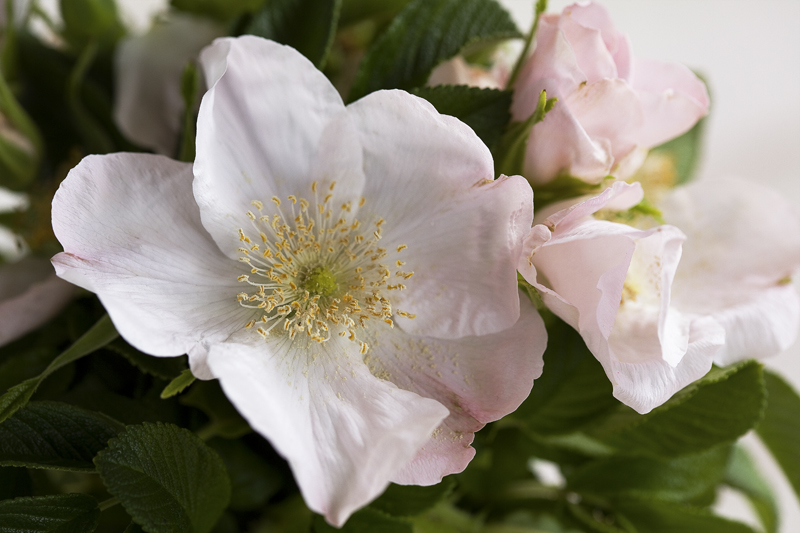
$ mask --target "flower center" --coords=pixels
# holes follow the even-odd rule
[[[257,200],[252,202],[258,212],[246,211],[253,230],[259,235],[260,244],[250,238],[242,227],[237,230],[241,244],[239,261],[249,266],[249,273],[238,276],[238,281],[250,285],[254,292],[241,292],[236,296],[241,306],[258,310],[257,316],[245,324],[245,329],[253,329],[265,339],[275,330],[293,339],[300,333],[318,342],[326,342],[335,334],[359,344],[362,354],[369,350],[363,330],[383,324],[393,327],[395,314],[410,318],[416,316],[392,307],[389,294],[406,288],[402,282],[412,277],[413,273],[399,270],[405,263],[398,259],[394,261],[394,272],[390,267],[391,260],[407,248],[403,243],[391,250],[378,245],[382,237],[383,218],[377,218],[365,224],[354,217],[352,201],[335,206],[331,203],[336,182],[332,182],[321,201],[318,183],[314,182],[311,187],[316,208],[308,200],[289,195],[286,211],[282,207],[283,203],[277,196],[271,199],[275,207],[269,215],[263,203]],[[357,208],[363,207],[366,199],[360,198]]]

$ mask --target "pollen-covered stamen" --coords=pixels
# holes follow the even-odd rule
[[[293,339],[302,334],[319,342],[325,342],[337,334],[358,344],[361,354],[370,349],[359,330],[383,324],[394,327],[393,314],[409,318],[415,315],[393,308],[388,295],[407,287],[397,279],[407,280],[415,273],[399,270],[406,263],[399,259],[392,261],[397,270],[392,271],[387,256],[398,254],[408,247],[403,243],[391,249],[379,246],[385,220],[379,217],[366,223],[354,218],[354,201],[333,205],[335,181],[325,188],[314,182],[311,187],[314,202],[292,195],[287,196],[288,202],[273,196],[269,202],[252,201],[257,213],[246,211],[252,230],[238,229],[240,260],[249,270],[248,274],[238,275],[238,281],[252,286],[255,292],[243,292],[236,295],[241,306],[258,310],[260,316],[247,322],[245,329],[253,329],[265,339],[274,330]],[[357,203],[359,209],[365,205],[365,199],[361,197]]]

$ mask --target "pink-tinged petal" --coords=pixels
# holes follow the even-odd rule
[[[360,220],[385,219],[381,244],[388,248],[387,264],[404,261],[403,271],[415,273],[408,281],[399,278],[408,288],[391,294],[392,306],[417,316],[414,320],[397,317],[398,322],[409,334],[450,338],[494,333],[508,328],[518,320],[519,308],[515,269],[524,236],[528,233],[532,218],[532,192],[522,177],[503,177],[493,182],[492,160],[488,150],[471,129],[455,119],[439,114],[427,102],[399,91],[379,91],[347,107],[357,124],[364,150],[364,169],[367,176],[364,191],[365,202],[358,214]],[[405,243],[409,248],[396,253],[397,248]]]
[[[18,262],[0,267],[0,346],[7,344],[34,330],[56,316],[75,295],[77,287],[58,278],[48,260],[33,258],[25,258]]]
[[[686,132],[701,118],[708,114],[709,98],[705,84],[689,69],[684,65],[637,58],[635,62],[632,85],[639,97],[644,113],[644,124],[638,139],[638,144],[647,147],[656,146]]]
[[[711,312],[730,303],[738,303],[741,292],[735,288],[771,287],[800,269],[800,212],[776,191],[749,181],[729,179],[724,181],[702,181],[678,188],[663,201],[660,207],[666,221],[681,228],[688,236],[681,267],[677,274],[676,287],[681,304],[699,313]]]
[[[565,9],[565,13],[574,21],[587,28],[599,30],[601,37],[606,48],[612,57],[617,69],[616,77],[623,79],[628,79],[631,71],[632,63],[632,54],[628,36],[617,30],[608,12],[602,5],[595,3],[582,4],[574,4]]]
[[[600,30],[582,24],[571,16],[581,6],[573,6],[565,9],[559,21],[559,28],[564,34],[575,55],[579,67],[584,74],[584,81],[593,84],[601,80],[617,78],[618,74],[614,60],[611,53],[607,47]]]
[[[598,357],[612,383],[615,397],[641,414],[645,414],[668,400],[673,394],[692,382],[702,377],[710,370],[714,356],[725,341],[725,330],[710,317],[697,317],[689,321],[689,333],[687,349],[680,362],[675,367],[659,357],[620,361],[612,356],[607,359]],[[643,323],[638,335],[632,330],[626,331],[627,336],[619,341],[629,346],[652,352],[652,345],[656,337],[653,333],[657,326],[657,322],[651,321],[649,330]],[[611,349],[616,347],[612,342]]]
[[[641,104],[636,94],[625,81],[618,79],[604,79],[597,82],[582,86],[566,98],[565,104],[589,137],[597,141],[605,138],[612,146],[612,152],[615,162],[629,154],[636,146],[636,134],[642,126],[644,119]]]
[[[157,356],[173,356],[185,353],[196,345],[224,340],[235,330],[242,327],[252,312],[239,306],[235,297],[241,289],[237,282],[238,265],[223,255],[201,225],[199,212],[193,198],[191,165],[155,155],[122,153],[103,156],[88,156],[71,171],[56,193],[53,203],[53,228],[65,251],[55,256],[52,261],[60,277],[97,294],[123,337],[140,350]]]
[[[325,516],[329,523],[340,527],[354,511],[368,503],[383,491],[392,477],[410,460],[449,412],[438,402],[401,389],[370,374],[360,355],[344,342],[334,339],[322,344],[310,341],[306,348],[296,340],[291,344],[280,341],[252,346],[228,343],[211,346],[208,362],[228,397],[255,430],[267,437],[279,453],[288,460],[308,507]]]
[[[118,45],[115,55],[115,83],[114,118],[122,133],[132,141],[141,146],[165,155],[174,156],[177,150],[185,106],[181,92],[182,73],[187,63],[196,59],[202,48],[224,33],[224,29],[209,20],[173,11],[166,20],[156,22],[147,34],[126,39]]]
[[[607,176],[613,165],[612,144],[606,139],[593,139],[583,128],[566,105],[558,101],[553,108],[546,114],[543,121],[537,124],[531,129],[525,155],[524,168],[525,177],[534,185],[547,183],[560,175],[570,175],[592,183],[597,183]]]
[[[267,204],[274,195],[285,203],[289,195],[307,198],[314,204],[311,185],[315,180],[326,186],[333,180],[339,180],[337,193],[345,201],[358,198],[362,184],[360,149],[348,120],[340,97],[327,78],[296,50],[252,35],[234,39],[218,39],[200,55],[210,90],[203,97],[198,118],[194,192],[201,211],[203,223],[223,251],[235,258],[238,245],[236,229],[250,227],[246,214],[253,199]]]
[[[797,338],[800,324],[800,299],[794,286],[790,284],[752,291],[740,304],[725,307],[712,315],[726,330],[725,346],[716,354],[715,363],[726,366],[750,358],[763,358],[779,354],[793,345]]]
[[[412,462],[391,479],[396,483],[428,485],[440,482],[443,476],[463,471],[476,452],[470,445],[477,430],[515,410],[529,394],[534,380],[541,375],[547,334],[540,316],[528,298],[523,295],[521,299],[521,317],[513,327],[497,334],[449,340],[411,336],[397,329],[379,331],[372,343],[373,348],[364,360],[373,374],[402,388],[439,401],[449,409],[450,413]]]

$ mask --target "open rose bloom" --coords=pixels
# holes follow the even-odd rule
[[[628,37],[616,29],[607,11],[597,3],[569,5],[561,14],[546,14],[541,17],[533,54],[527,61],[514,87],[512,110],[513,121],[524,121],[534,113],[541,90],[545,90],[548,97],[558,97],[558,102],[542,121],[531,128],[524,160],[524,175],[534,185],[544,184],[564,174],[595,184],[610,173],[623,179],[633,173],[643,161],[646,150],[684,133],[708,112],[709,99],[704,83],[683,65],[634,58]]]
[[[400,91],[380,91],[346,107],[328,80],[295,50],[255,37],[218,40],[200,55],[208,87],[199,111],[196,164],[179,163],[157,155],[125,154],[87,157],[69,174],[54,199],[52,224],[65,251],[52,259],[60,277],[97,293],[122,336],[138,349],[157,356],[189,355],[192,372],[201,379],[217,378],[239,412],[287,459],[308,505],[338,526],[390,483],[431,484],[465,468],[475,452],[470,446],[474,431],[514,410],[526,397],[541,371],[546,332],[535,308],[518,293],[515,268],[532,220],[532,192],[520,176],[494,179],[491,154],[471,130],[455,118],[439,115],[429,103]]]

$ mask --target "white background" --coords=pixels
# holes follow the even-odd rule
[[[602,4],[609,10],[617,28],[630,36],[635,56],[680,62],[704,74],[709,83],[712,101],[700,178],[739,176],[772,186],[800,208],[800,0],[603,0]],[[779,496],[782,522],[780,533],[800,533],[800,506],[786,479],[754,436],[749,436],[746,440]],[[800,390],[800,342],[796,342],[790,350],[765,362],[767,366],[776,370]],[[726,491],[721,498],[719,510],[728,515],[757,525],[746,504],[734,494]],[[523,32],[527,30],[532,19],[534,0],[500,0],[513,14]],[[573,2],[550,0],[548,12],[558,12]]]

